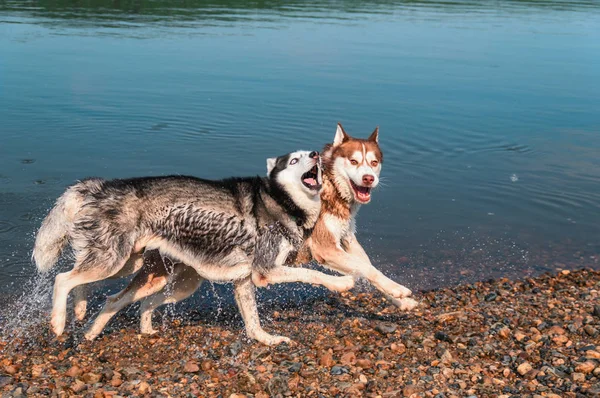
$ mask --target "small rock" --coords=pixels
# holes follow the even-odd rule
[[[201,364],[201,368],[203,371],[207,371],[211,369],[212,367],[212,361],[208,360],[203,360]]]
[[[408,384],[410,385],[406,385],[402,391],[402,393],[404,397],[409,397],[414,394],[418,393],[421,391],[421,387],[415,384]]]
[[[360,367],[364,369],[368,369],[372,367],[372,362],[368,359],[358,359],[356,362],[356,366]]]
[[[340,359],[340,363],[344,365],[351,365],[355,363],[356,361],[356,357],[354,353],[352,352],[346,352]]]
[[[348,369],[346,367],[342,366],[333,366],[331,369],[330,374],[333,375],[340,375],[346,373],[348,373]]]
[[[253,392],[254,388],[256,384],[256,379],[250,372],[246,371],[245,371],[238,374],[237,379],[237,386],[239,390],[239,391],[246,392]]]
[[[86,384],[79,380],[77,380],[72,384],[71,384],[70,388],[73,392],[78,393],[82,391],[86,388]]]
[[[267,390],[271,396],[284,395],[289,392],[287,380],[280,376],[276,376],[269,380],[266,386]]]
[[[242,347],[242,343],[238,340],[230,345],[229,350],[231,354],[235,356],[241,351]]]
[[[4,370],[7,374],[12,375],[16,374],[18,371],[16,367],[12,365],[8,365],[4,367]]]
[[[41,376],[43,372],[43,366],[41,365],[33,365],[31,369],[31,371],[32,377],[36,378]]]
[[[446,333],[441,331],[437,331],[434,336],[437,340],[446,342],[453,343],[453,339],[447,334]]]
[[[518,366],[517,371],[521,376],[523,376],[533,369],[531,365],[527,362],[525,362]]]
[[[600,304],[598,304],[594,306],[592,313],[595,316],[600,317]]]
[[[453,358],[450,352],[446,349],[442,349],[437,351],[438,356],[443,363],[448,364],[452,362]]]
[[[406,352],[406,347],[404,344],[400,343],[393,343],[390,345],[390,349],[394,352],[398,354],[402,354],[402,353]]]
[[[270,351],[268,348],[264,347],[260,347],[251,352],[251,356],[252,360],[255,360],[264,358],[270,355]]]
[[[586,361],[586,362],[580,364],[575,367],[575,371],[580,373],[587,374],[591,373],[594,369],[596,367],[594,362],[590,361]]]
[[[432,348],[436,346],[436,342],[430,339],[426,338],[425,340],[424,338],[421,344],[425,347]]]
[[[110,383],[112,387],[118,387],[122,385],[123,383],[122,379],[119,377],[113,377]]]
[[[582,373],[574,372],[576,373],[572,373],[571,375],[573,382],[580,383],[585,381],[585,375]]]
[[[82,370],[77,366],[76,365],[69,368],[69,369],[65,374],[66,376],[74,378],[78,377],[82,374]]]
[[[334,363],[332,354],[328,352],[324,352],[320,357],[319,360],[319,364],[322,366],[327,367],[331,367],[333,364]]]
[[[563,345],[567,343],[569,340],[569,338],[565,335],[557,335],[552,338],[552,341],[559,345]]]
[[[125,367],[120,373],[124,375],[127,379],[132,379],[141,372],[138,369],[134,367]]]
[[[0,376],[0,388],[1,388],[5,386],[13,383],[13,378],[8,376]]]
[[[151,389],[150,384],[144,381],[140,383],[138,387],[138,392],[141,394],[146,394],[151,392]]]
[[[195,373],[199,371],[200,369],[200,368],[195,362],[191,361],[187,361],[184,366],[184,372],[189,373]]]
[[[586,358],[600,360],[600,352],[593,350],[587,350],[585,354]]]
[[[488,294],[484,297],[484,299],[486,302],[490,302],[496,300],[497,296],[497,293],[493,292],[492,292]]]
[[[584,327],[584,331],[589,335],[593,337],[595,337],[598,333],[598,331],[592,326],[588,324]]]
[[[503,327],[497,332],[498,336],[504,339],[508,338],[510,335],[510,329],[507,327]]]
[[[300,371],[302,367],[302,363],[300,362],[292,362],[288,367],[288,371],[292,373],[296,373]]]
[[[554,335],[563,335],[567,332],[563,328],[557,325],[553,325],[548,331],[549,334]]]
[[[376,325],[375,330],[376,330],[382,334],[390,334],[395,332],[397,328],[397,326],[393,324],[385,322],[380,322]]]
[[[98,374],[92,373],[91,372],[83,375],[82,380],[87,384],[93,384],[98,383],[101,379],[102,376]]]

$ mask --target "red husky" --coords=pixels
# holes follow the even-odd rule
[[[333,144],[327,145],[322,154],[324,180],[321,195],[321,211],[313,232],[305,243],[316,261],[331,269],[341,273],[365,278],[400,308],[406,310],[412,309],[418,304],[414,299],[406,298],[412,294],[409,289],[391,280],[373,266],[364,250],[356,239],[355,217],[361,205],[370,202],[372,189],[378,185],[383,158],[378,142],[379,128],[375,129],[367,139],[356,139],[347,134],[339,122]]]

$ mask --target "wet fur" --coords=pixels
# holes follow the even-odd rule
[[[251,279],[254,249],[261,229],[269,225],[281,225],[293,235],[305,237],[305,231],[313,227],[319,210],[318,195],[307,194],[294,176],[314,166],[315,160],[308,158],[308,152],[297,152],[293,154],[300,160],[302,169],[287,167],[288,155],[276,159],[274,166],[269,170],[270,178],[252,177],[213,181],[181,176],[151,177],[108,181],[100,179],[89,179],[74,185],[65,192],[42,225],[36,239],[34,258],[40,271],[47,271],[68,239],[74,252],[75,264],[73,270],[57,275],[55,281],[51,324],[55,334],[60,335],[64,330],[67,296],[72,289],[82,285],[122,274],[124,269],[137,271],[143,263],[141,255],[146,249],[159,249],[161,254],[191,266],[197,274],[197,280],[206,279],[221,282],[235,282],[237,298],[245,297],[246,301],[238,301],[249,335],[267,344],[274,344],[288,339],[278,336],[272,336],[260,329]],[[276,277],[281,271],[276,266],[263,265],[263,269]],[[293,250],[294,243],[280,244],[280,251]],[[128,289],[132,294],[127,300],[136,299],[135,289]],[[158,282],[151,291],[160,291],[162,283]],[[113,297],[109,301],[113,303],[126,296]],[[275,261],[284,261],[284,256],[276,256]],[[101,315],[109,317],[113,314],[109,311]],[[96,330],[87,337],[95,337]]]

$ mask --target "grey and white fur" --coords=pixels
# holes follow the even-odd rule
[[[322,284],[333,290],[346,290],[354,286],[352,277],[332,277],[309,269],[283,267],[284,260],[313,227],[320,210],[319,190],[321,185],[321,171],[317,152],[299,151],[268,161],[268,177],[233,178],[215,181],[182,176],[152,177],[112,180],[93,178],[82,181],[67,189],[45,219],[37,235],[33,256],[39,271],[48,271],[57,260],[65,246],[70,243],[76,263],[71,271],[58,274],[55,279],[51,327],[56,335],[62,335],[65,326],[67,298],[72,289],[107,278],[124,276],[137,272],[143,266],[143,252],[156,248],[162,255],[187,265],[175,270],[173,278],[188,281],[189,289],[182,288],[179,294],[191,294],[204,279],[216,282],[234,282],[236,300],[243,318],[248,336],[267,344],[276,344],[290,339],[269,334],[260,327],[255,298],[255,281],[273,283],[304,281]],[[94,338],[122,303],[135,301],[154,293],[163,294],[160,279],[157,284],[148,283],[150,272],[140,272],[125,290],[109,298],[105,307],[87,334],[87,338]],[[85,296],[81,291],[75,294],[75,308],[79,318],[85,312]],[[136,278],[152,287],[144,292],[136,288]],[[153,301],[142,305],[142,317],[153,309]],[[267,246],[280,248],[273,252],[261,250]],[[256,257],[254,250],[261,247]]]

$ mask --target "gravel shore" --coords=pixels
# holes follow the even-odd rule
[[[25,342],[0,342],[0,396],[53,396],[116,397],[120,396],[323,397],[335,396],[396,397],[600,397],[600,271],[577,270],[518,281],[503,279],[419,293],[420,309],[407,314],[398,310],[376,293],[344,293],[263,310],[266,330],[291,337],[295,344],[266,347],[246,338],[233,308],[228,310],[236,320],[232,323],[205,322],[200,315],[173,322],[153,337],[137,334],[137,315],[122,315],[112,329],[93,342],[82,341],[79,333],[71,332],[57,340],[51,337],[46,326]]]

